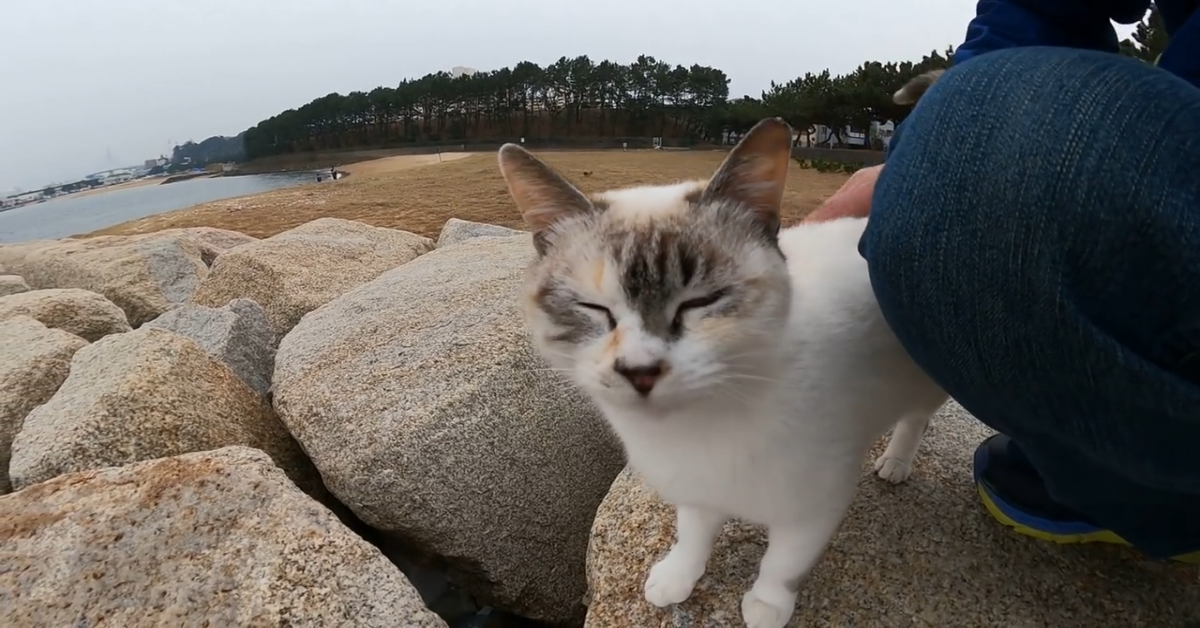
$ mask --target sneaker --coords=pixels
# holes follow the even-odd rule
[[[988,513],[1001,524],[1021,534],[1041,540],[1064,544],[1089,543],[1103,543],[1131,545],[1117,534],[1096,524],[1083,515],[1054,501],[1049,495],[1040,477],[1018,446],[1008,436],[996,434],[983,441],[974,453],[974,478],[979,496]],[[1200,565],[1200,551],[1171,558],[1176,561]]]

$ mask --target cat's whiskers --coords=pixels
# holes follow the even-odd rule
[[[729,372],[724,375],[729,379],[735,379],[766,382],[771,383],[779,383],[783,381],[781,378],[771,377],[735,372]]]
[[[540,351],[544,356],[551,357],[549,356],[557,357],[569,360],[574,360],[573,356],[563,351],[549,347],[543,347]]]
[[[748,408],[754,406],[754,401],[736,386],[734,386],[727,382],[721,382],[713,383],[708,389],[712,393],[718,393],[740,404],[745,404]]]

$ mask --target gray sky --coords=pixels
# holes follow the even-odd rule
[[[973,0],[606,0],[579,2],[548,0],[35,0],[6,3],[0,34],[0,86],[0,193],[76,178],[96,170],[134,164],[169,151],[169,143],[237,133],[270,116],[331,92],[364,90],[460,65],[486,70],[530,60],[546,66],[564,55],[629,62],[646,53],[672,64],[704,64],[723,69],[731,78],[731,95],[758,95],[773,80],[783,82],[809,71],[847,72],[865,60],[917,60],[924,53],[959,43],[974,12]]]

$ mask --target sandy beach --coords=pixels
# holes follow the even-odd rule
[[[78,198],[120,190],[161,184],[167,178],[162,176],[144,179],[139,179],[118,184],[84,190],[56,198]]]
[[[449,162],[469,157],[474,153],[462,152],[451,153],[420,155],[401,155],[353,163],[337,168],[352,175],[361,176],[378,175],[417,167],[426,166]]]

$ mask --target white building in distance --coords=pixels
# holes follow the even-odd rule
[[[450,71],[451,78],[458,78],[462,76],[469,76],[477,73],[479,71],[471,67],[458,66],[453,66]]]

